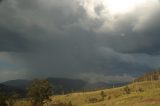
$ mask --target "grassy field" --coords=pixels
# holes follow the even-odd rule
[[[101,97],[102,98],[100,94],[101,94],[102,90],[98,91],[82,93],[74,93],[66,95],[56,96],[52,97],[52,98],[54,102],[59,101],[64,102],[73,101],[71,102],[77,106],[160,106],[160,81],[145,81],[147,82],[142,82],[131,84],[128,87],[130,88],[131,92],[130,94],[126,94],[124,90],[124,87],[115,88],[103,90],[106,95],[106,96],[103,101],[102,99],[101,101]],[[98,101],[95,103],[90,103],[89,100],[91,98],[96,98]]]
[[[114,88],[110,89],[101,90],[97,91],[89,92],[73,93],[65,95],[60,95],[51,97],[52,99],[52,103],[59,102],[68,103],[70,100],[74,105],[79,106],[160,106],[160,81],[147,81],[145,82],[134,83],[129,85],[128,86],[130,90],[131,90],[129,94],[126,94],[126,92],[124,90],[125,87]],[[24,106],[22,102],[25,102],[23,101],[22,101],[15,105],[17,106]],[[106,96],[102,99],[101,92],[103,91]],[[94,100],[94,103],[89,101],[92,99]],[[49,106],[51,105],[46,105]],[[27,106],[26,104],[25,106]]]

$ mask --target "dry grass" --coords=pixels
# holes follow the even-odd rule
[[[55,96],[51,97],[52,98],[52,102],[61,102],[66,103],[70,101],[77,106],[160,106],[160,81],[145,81],[147,82],[142,82],[131,84],[128,87],[131,89],[131,93],[129,94],[125,94],[124,89],[124,87],[122,87],[110,89],[103,90],[106,95],[107,95],[104,99],[103,101],[99,101],[95,103],[89,103],[89,98],[95,98],[98,100],[99,100],[103,97],[100,96],[100,94],[102,90],[98,91],[89,92],[81,93],[71,93],[71,94]],[[22,101],[20,104],[20,103],[15,106],[26,106],[28,105],[23,105]],[[23,103],[25,104],[27,103]],[[26,101],[23,101],[24,102]]]

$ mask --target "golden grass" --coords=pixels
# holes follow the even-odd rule
[[[67,102],[70,101],[77,106],[160,106],[160,81],[148,81],[144,82],[141,82],[130,84],[129,87],[131,90],[131,94],[125,94],[124,90],[123,89],[124,87],[115,88],[103,90],[104,91],[107,96],[105,97],[104,101],[99,102],[95,103],[88,103],[88,99],[93,97],[99,99],[101,98],[100,93],[102,90],[98,91],[82,93],[74,93],[66,95],[56,96],[55,96],[51,98],[55,101]],[[140,88],[144,90],[144,92],[140,92],[139,90]]]
[[[135,83],[128,85],[131,90],[131,93],[129,94],[125,94],[124,89],[124,87],[123,87],[108,89],[103,90],[106,95],[108,95],[103,99],[105,100],[94,103],[90,103],[88,102],[89,98],[95,98],[99,100],[103,97],[100,96],[100,94],[102,90],[90,92],[70,93],[72,94],[54,96],[50,97],[52,98],[52,102],[60,102],[67,103],[70,101],[77,106],[160,106],[160,81],[147,81],[145,82],[141,82]],[[18,104],[15,106],[26,106],[28,105],[23,105],[22,101]],[[139,90],[140,88],[144,90],[145,91],[141,92]],[[25,104],[27,103],[23,103]],[[24,102],[26,101],[23,101]]]

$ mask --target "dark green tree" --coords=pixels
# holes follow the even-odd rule
[[[46,80],[36,80],[38,79],[34,80],[30,86],[28,87],[27,92],[28,90],[27,94],[30,99],[31,97],[31,101],[33,105],[34,106],[43,106],[44,102],[50,100],[50,96],[52,95],[52,87],[48,81]]]

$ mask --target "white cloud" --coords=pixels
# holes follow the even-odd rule
[[[158,0],[137,0],[133,1],[135,2],[134,8],[133,8],[129,11],[123,14],[112,14],[113,11],[114,13],[114,5],[115,3],[115,9],[119,8],[116,5],[116,4],[120,5],[121,4],[117,2],[126,2],[125,0],[120,1],[116,2],[118,1],[107,0],[109,1],[101,0],[79,0],[80,4],[86,11],[86,14],[87,12],[89,18],[94,19],[103,20],[104,23],[98,28],[93,30],[98,33],[109,33],[113,32],[118,29],[119,31],[119,23],[121,24],[122,20],[123,22],[129,19],[126,18],[128,18],[134,20],[134,23],[131,22],[127,24],[131,24],[133,31],[140,29],[142,29],[147,26],[149,25],[145,23],[148,23],[149,19],[152,19],[153,17],[152,13],[153,14],[155,12],[159,12],[160,6],[160,4]],[[101,14],[97,14],[96,9],[96,8],[101,7],[100,11],[99,9],[98,12]],[[134,3],[130,3],[130,1],[127,2],[128,3],[132,4]],[[120,11],[122,9],[120,9],[116,11]],[[129,9],[124,9],[127,10]],[[114,3],[112,3],[113,1]]]

